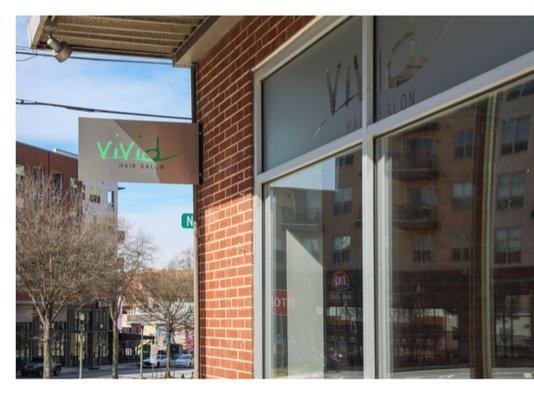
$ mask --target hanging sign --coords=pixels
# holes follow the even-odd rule
[[[81,181],[158,183],[199,184],[199,170],[198,166],[199,140],[198,124],[89,118],[79,118],[79,145],[78,176]]]

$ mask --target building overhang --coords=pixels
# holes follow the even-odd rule
[[[50,33],[57,41],[66,43],[76,52],[145,57],[171,60],[173,66],[189,67],[198,61],[222,39],[238,22],[243,16],[33,16],[28,19],[27,28],[29,42],[31,49],[43,49],[50,50],[47,41]]]

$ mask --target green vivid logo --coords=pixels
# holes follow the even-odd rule
[[[160,138],[157,137],[155,147],[144,150],[137,146],[136,152],[132,154],[132,151],[136,143],[132,141],[126,144],[120,142],[115,146],[110,155],[110,151],[113,145],[113,140],[109,140],[104,144],[97,140],[97,146],[100,157],[102,160],[115,159],[120,159],[127,161],[132,157],[137,161],[157,163],[158,162],[162,162],[173,158],[179,155],[179,152],[169,156],[161,156],[160,143]]]

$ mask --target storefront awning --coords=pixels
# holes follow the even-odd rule
[[[65,42],[75,51],[91,53],[148,57],[172,60],[173,66],[188,66],[197,61],[219,41],[243,17],[235,16],[32,16],[28,21],[27,28],[31,49],[51,49],[47,43],[50,33],[58,42]]]

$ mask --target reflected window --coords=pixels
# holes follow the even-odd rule
[[[516,153],[526,151],[528,147],[528,138],[529,122],[530,118],[527,116],[523,116],[518,118],[506,118],[502,123],[502,131],[501,154],[505,155],[506,154]]]
[[[337,215],[350,214],[352,209],[352,190],[351,186],[346,188],[340,188],[334,192],[334,214]]]
[[[525,178],[525,173],[521,171],[521,172],[502,174],[498,177],[497,200],[497,209],[501,210],[509,208],[520,208],[523,206],[523,202]]]
[[[333,262],[336,263],[350,262],[350,258],[351,236],[341,236],[333,238],[333,245],[334,249],[333,254]]]
[[[414,236],[413,240],[412,261],[417,263],[426,262],[430,262],[432,259],[432,236]]]
[[[456,183],[453,185],[452,208],[458,211],[468,210],[471,206],[472,190],[472,182],[462,182],[460,183]]]
[[[522,234],[520,228],[500,228],[495,231],[495,262],[500,264],[515,263],[521,262],[522,242]]]
[[[436,204],[435,188],[428,186],[421,187],[407,187],[407,200],[408,205],[413,206],[424,208],[433,208]]]
[[[62,192],[62,173],[56,172],[52,173],[53,179],[54,196],[61,196]]]
[[[69,185],[70,195],[71,201],[76,202],[78,197],[78,182],[77,178],[70,178]]]
[[[454,235],[452,240],[451,247],[451,260],[457,262],[466,262],[470,260],[471,246],[470,241],[471,243],[470,232],[461,232]]]
[[[454,157],[457,159],[469,158],[473,156],[473,132],[467,131],[469,132],[461,132],[457,133],[455,138],[454,153]]]

